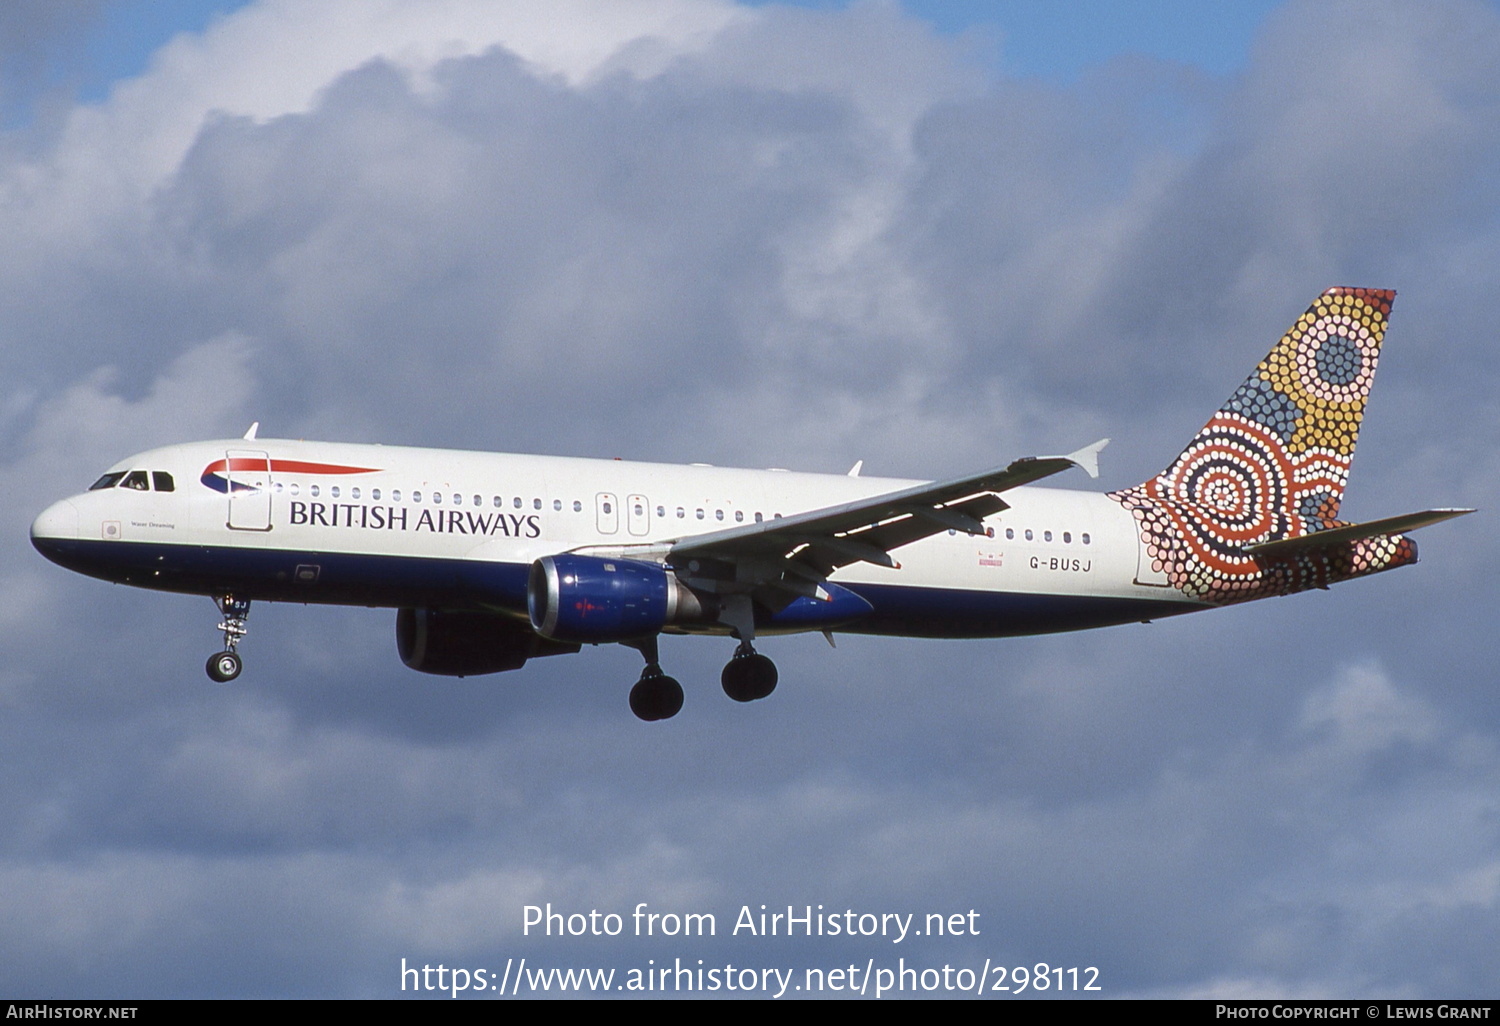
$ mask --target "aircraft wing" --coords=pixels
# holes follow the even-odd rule
[[[818,596],[819,585],[835,569],[858,561],[898,568],[892,550],[949,529],[983,535],[982,518],[1009,507],[999,494],[1077,466],[1097,477],[1097,457],[1108,438],[1066,456],[1028,457],[979,474],[919,485],[847,503],[754,524],[682,538],[668,544],[668,561],[697,578],[700,572],[733,583],[733,590],[780,589],[788,600],[798,595]]]

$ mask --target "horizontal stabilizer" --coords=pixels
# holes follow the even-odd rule
[[[1435,509],[1361,523],[1351,524],[1298,536],[1244,547],[1246,553],[1257,558],[1283,558],[1348,542],[1410,531],[1474,512],[1474,509]]]

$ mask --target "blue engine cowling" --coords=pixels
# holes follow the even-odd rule
[[[667,626],[715,623],[720,608],[714,595],[700,593],[681,582],[673,571],[659,564],[625,559],[562,554],[540,558],[532,564],[528,579],[527,602],[532,628],[543,638],[573,644],[630,641],[655,635]],[[831,629],[869,614],[873,608],[863,597],[834,583],[824,582],[822,598],[799,597],[774,612],[757,606],[755,616],[757,628],[785,632]]]
[[[703,602],[669,570],[659,564],[630,560],[562,554],[540,558],[532,564],[527,587],[528,610],[533,628],[543,637],[567,643],[606,643],[632,640],[653,636],[668,624],[703,621],[707,615]]]

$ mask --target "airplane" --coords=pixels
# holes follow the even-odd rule
[[[242,438],[175,445],[135,455],[114,465],[85,492],[50,505],[30,527],[39,553],[65,568],[112,582],[214,598],[225,646],[206,663],[214,682],[235,680],[253,600],[395,607],[397,653],[414,671],[459,677],[520,669],[529,660],[614,642],[636,649],[646,662],[628,702],[642,720],[666,720],[682,709],[684,689],[659,666],[659,635],[725,635],[738,643],[720,678],[724,692],[740,703],[766,698],[778,684],[777,666],[754,647],[757,638],[805,631],[941,638],[1005,637],[1118,625],[1297,592],[1416,563],[1416,545],[1405,533],[1473,510],[1435,509],[1357,524],[1337,518],[1395,292],[1342,286],[1323,292],[1165,471],[1132,488],[1102,494],[1033,486],[1075,466],[1095,478],[1102,440],[1064,456],[1026,457],[981,473],[933,482],[835,475],[257,438],[257,423]]]

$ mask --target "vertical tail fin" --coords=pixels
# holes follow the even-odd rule
[[[1135,515],[1154,567],[1188,595],[1210,601],[1237,601],[1296,588],[1284,580],[1272,581],[1244,547],[1320,531],[1335,524],[1394,296],[1394,291],[1335,287],[1320,295],[1163,474],[1113,496]]]
[[[1395,292],[1334,287],[1323,294],[1301,317],[1157,481],[1169,498],[1228,512],[1233,506],[1258,507],[1260,514],[1280,519],[1263,540],[1303,534],[1337,517]]]

